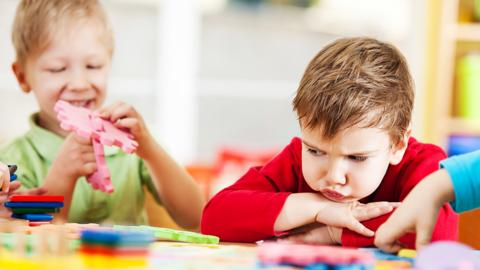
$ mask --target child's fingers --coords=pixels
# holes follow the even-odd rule
[[[360,221],[368,220],[388,213],[392,211],[394,208],[390,203],[386,202],[375,202],[377,203],[372,203],[364,205],[358,206],[352,210],[354,218]]]
[[[15,182],[11,182],[9,187],[9,191],[12,193],[14,192],[21,187],[21,185],[20,181],[13,181]]]
[[[367,237],[372,237],[375,235],[374,232],[366,227],[356,219],[352,218],[346,227],[351,230]]]
[[[135,115],[135,111],[133,107],[131,105],[124,103],[120,103],[119,105],[112,110],[110,117],[110,121],[114,123],[118,121],[120,119],[131,117],[132,117]]]
[[[138,128],[139,123],[138,119],[134,118],[121,118],[123,119],[119,119],[114,123],[116,127],[121,128],[130,129],[128,130],[135,129],[137,126]]]
[[[9,170],[7,166],[3,164],[1,164],[0,167],[0,180],[2,191],[7,192],[9,191],[10,178],[10,174]]]

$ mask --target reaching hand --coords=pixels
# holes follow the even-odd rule
[[[367,220],[381,216],[390,212],[401,203],[394,202],[375,202],[364,204],[357,202],[342,203],[334,202],[330,202],[317,213],[316,217],[316,221],[323,224],[335,227],[346,228],[365,236],[370,237],[374,236],[374,232],[363,225],[361,222]]]
[[[428,176],[415,187],[407,196],[400,207],[391,215],[387,221],[378,228],[375,239],[375,245],[385,251],[390,252],[396,252],[404,246],[397,240],[408,232],[416,232],[416,248],[420,249],[429,243],[436,223],[439,211],[443,204],[453,199],[453,188],[448,173],[444,170],[440,170]]]

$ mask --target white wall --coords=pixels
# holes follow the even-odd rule
[[[299,80],[308,62],[323,45],[342,35],[372,35],[393,40],[407,57],[418,87],[422,76],[423,51],[422,29],[424,21],[422,9],[424,2],[410,0],[395,20],[405,20],[406,34],[397,39],[395,35],[384,35],[390,31],[370,25],[368,29],[357,29],[352,33],[344,33],[340,26],[333,31],[322,30],[321,21],[312,28],[311,13],[301,9],[230,6],[221,11],[202,16],[195,0],[165,0],[161,1],[109,0],[105,3],[111,18],[116,37],[116,46],[108,102],[115,100],[126,100],[137,107],[160,140],[176,158],[185,163],[200,159],[206,160],[213,159],[218,148],[223,145],[235,145],[245,148],[269,148],[286,144],[291,137],[299,133],[297,122],[291,108],[291,101]],[[21,93],[10,71],[10,64],[13,59],[13,51],[10,40],[10,29],[17,0],[0,0],[0,113],[2,121],[0,128],[0,139],[7,140],[27,130],[27,116],[37,108],[32,96]],[[421,120],[422,108],[417,105],[415,119]],[[421,134],[421,123],[416,123],[417,134]],[[338,15],[336,22],[345,23],[349,24]]]

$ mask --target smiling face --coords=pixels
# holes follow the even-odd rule
[[[26,92],[33,92],[40,107],[39,124],[43,127],[59,135],[65,135],[64,131],[60,128],[54,110],[55,103],[59,100],[64,100],[74,105],[94,109],[99,108],[105,99],[108,77],[111,61],[111,50],[102,37],[103,32],[94,20],[88,20],[81,23],[73,24],[67,33],[63,35],[57,34],[56,38],[51,41],[48,47],[35,57],[28,58],[25,64],[14,63],[13,68],[22,89]]]
[[[368,196],[374,192],[380,184],[390,164],[396,165],[401,161],[407,145],[406,140],[396,147],[392,147],[390,136],[383,130],[376,128],[365,128],[351,127],[338,133],[332,140],[324,140],[321,129],[302,129],[302,171],[307,184],[314,190],[319,192],[325,197],[333,201],[342,202],[357,201]]]

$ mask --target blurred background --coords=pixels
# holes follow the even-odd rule
[[[210,196],[222,187],[233,182],[251,165],[265,162],[299,133],[298,123],[292,111],[291,102],[302,74],[309,60],[326,44],[340,37],[351,36],[370,36],[395,44],[407,58],[416,84],[416,100],[412,133],[420,140],[439,144],[451,155],[480,149],[480,69],[480,1],[476,0],[172,0],[103,0],[112,22],[116,40],[116,46],[107,104],[120,99],[137,107],[160,142],[203,186],[206,196]],[[0,127],[0,142],[4,143],[28,130],[27,117],[38,108],[33,97],[21,92],[10,69],[14,56],[10,38],[10,31],[17,0],[0,0],[0,113],[2,120]]]

